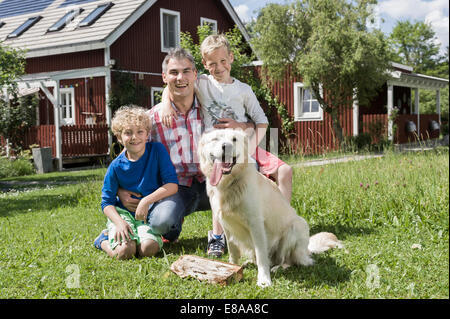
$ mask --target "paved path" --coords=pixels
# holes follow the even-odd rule
[[[293,164],[290,166],[297,167],[302,167],[317,166],[344,162],[353,161],[358,161],[373,158],[383,157],[385,155],[381,154],[377,154],[375,155],[358,155],[346,156],[338,158],[331,159],[315,160],[298,163]]]

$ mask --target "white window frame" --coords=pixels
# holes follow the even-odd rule
[[[76,123],[75,118],[75,92],[74,88],[61,88],[59,93],[60,95],[60,115],[61,125],[75,125]],[[71,95],[70,104],[67,105],[63,105],[63,95],[67,95],[65,94],[69,94]],[[71,117],[67,117],[63,118],[64,110],[64,108],[70,108],[71,110]]]
[[[295,82],[294,85],[294,121],[323,121],[323,110],[319,103],[319,112],[303,112],[303,103],[302,96],[301,92],[305,89],[310,89],[300,82]]]
[[[160,87],[151,87],[151,106],[154,107],[152,106],[156,105],[154,98],[154,93],[156,92],[160,92],[162,93],[164,88]]]
[[[200,25],[202,26],[206,23],[211,24],[213,26],[211,32],[214,34],[216,34],[218,30],[218,25],[217,20],[212,19],[203,17],[201,17],[200,20]]]
[[[165,47],[164,44],[164,23],[163,25],[164,18],[163,20],[164,15],[168,15],[175,16],[177,25],[175,28],[176,33],[175,38],[176,38],[176,42],[175,47],[179,47],[180,45],[180,35],[181,31],[180,22],[180,12],[166,9],[162,8],[160,8],[160,21],[161,41],[161,51],[166,53],[169,51],[170,47]]]

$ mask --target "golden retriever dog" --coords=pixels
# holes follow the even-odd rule
[[[301,265],[308,266],[314,264],[310,253],[318,253],[334,247],[343,246],[332,233],[320,233],[310,238],[308,224],[302,217],[298,216],[296,212],[282,195],[275,183],[258,172],[254,161],[248,154],[248,138],[242,130],[222,129],[217,129],[204,134],[199,142],[198,149],[201,170],[207,178],[207,190],[213,212],[218,217],[226,236],[230,262],[238,264],[240,257],[247,257],[252,262],[256,262],[258,273],[257,284],[261,287],[271,286],[270,269],[274,270],[280,267],[286,268],[292,265]]]

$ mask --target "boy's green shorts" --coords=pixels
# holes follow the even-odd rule
[[[133,234],[129,233],[131,240],[136,240],[137,245],[147,240],[151,239],[157,242],[161,251],[163,243],[160,235],[154,233],[148,224],[145,224],[143,221],[137,220],[127,211],[121,208],[116,206],[116,209],[121,218],[125,220],[130,226],[133,231]],[[116,231],[116,227],[114,223],[108,219],[107,225],[110,247],[113,251],[119,243],[114,240],[114,238]]]

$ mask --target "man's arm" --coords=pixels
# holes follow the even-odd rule
[[[178,185],[174,183],[167,183],[162,186],[156,190],[152,193],[146,196],[140,201],[136,210],[135,216],[136,220],[141,220],[146,221],[147,216],[150,204],[154,203],[162,199],[175,194],[178,190]]]
[[[119,188],[117,192],[117,195],[125,208],[132,212],[135,212],[137,208],[140,201],[140,199],[142,195],[131,191],[120,188]]]

